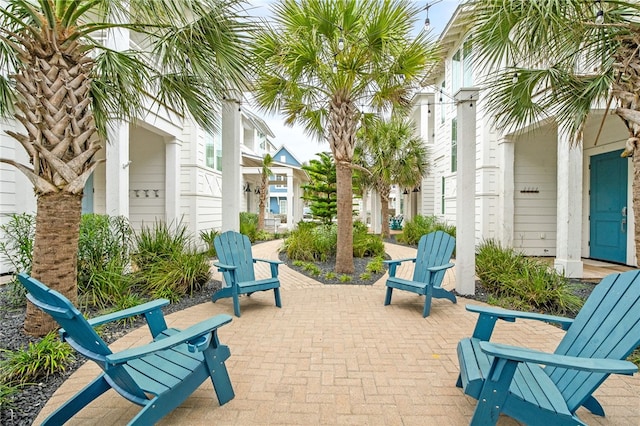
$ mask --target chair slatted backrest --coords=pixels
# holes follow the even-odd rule
[[[413,281],[426,283],[429,278],[429,272],[426,268],[443,265],[449,263],[455,246],[455,238],[448,234],[442,231],[437,231],[422,236],[419,241],[414,272]],[[439,285],[442,281],[446,272],[444,270],[436,273],[432,278],[434,285]]]
[[[254,281],[255,279],[253,260],[250,240],[247,236],[233,231],[227,231],[217,236],[214,240],[214,245],[220,263],[237,267],[236,272],[237,279],[241,282]],[[230,284],[231,282],[231,274],[225,271],[225,281]]]
[[[115,384],[114,388],[119,391],[123,390],[140,398],[146,399],[147,397],[122,366],[115,367],[105,371],[105,357],[113,353],[107,345],[73,304],[64,296],[58,292],[49,288],[37,280],[25,274],[19,274],[18,279],[28,292],[27,297],[31,303],[52,317],[64,330],[62,334],[65,340],[76,350],[84,356],[97,363]]]
[[[619,274],[613,274],[606,277],[598,284],[587,300],[554,353],[558,354],[590,358],[625,359],[640,343],[640,271],[635,270]],[[556,384],[567,401],[570,410],[576,410],[608,376],[609,374],[584,372],[553,367],[546,367],[546,372]]]

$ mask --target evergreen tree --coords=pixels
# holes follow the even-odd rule
[[[304,193],[303,198],[309,205],[313,217],[319,219],[324,223],[331,223],[333,219],[337,217],[337,197],[336,168],[334,160],[330,153],[324,153],[316,154],[320,159],[311,159],[308,165],[301,166],[309,175],[310,179],[310,183],[302,186]]]

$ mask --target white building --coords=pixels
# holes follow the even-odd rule
[[[571,277],[582,277],[584,257],[636,266],[634,241],[631,186],[632,166],[629,159],[619,157],[628,135],[626,128],[616,115],[606,116],[602,133],[596,145],[594,141],[604,114],[604,109],[593,109],[586,124],[581,146],[570,148],[568,136],[559,131],[553,118],[507,134],[497,132],[483,102],[486,89],[477,86],[484,79],[472,65],[473,45],[469,29],[464,27],[464,16],[469,13],[468,6],[460,5],[440,37],[444,60],[430,71],[425,81],[426,89],[414,98],[413,120],[430,150],[432,167],[421,188],[415,212],[424,215],[433,215],[461,227],[460,215],[465,215],[474,230],[472,242],[493,238],[528,255],[554,257],[556,268]],[[460,119],[466,119],[470,137],[463,138]],[[471,202],[469,211],[459,211],[463,202]],[[469,169],[460,167],[461,156],[470,165]],[[473,123],[467,122],[474,114]],[[467,111],[474,112],[465,118]]]

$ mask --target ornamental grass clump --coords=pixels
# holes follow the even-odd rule
[[[545,263],[539,260],[525,256],[512,248],[504,248],[494,240],[486,240],[479,245],[476,251],[476,274],[485,288],[490,294],[489,302],[508,308],[523,310],[527,310],[565,315],[573,315],[579,310],[583,302],[574,292],[575,285],[570,283],[568,279],[551,268]]]

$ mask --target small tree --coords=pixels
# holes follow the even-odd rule
[[[270,154],[266,154],[262,161],[261,180],[259,196],[259,207],[258,226],[258,230],[264,230],[265,220],[265,213],[266,203],[269,191],[268,192],[269,182],[269,177],[273,174],[270,168],[273,164],[273,158]]]
[[[354,156],[354,162],[366,171],[358,172],[364,184],[371,184],[379,192],[381,200],[382,236],[387,238],[390,233],[387,219],[389,215],[389,196],[392,183],[405,187],[414,187],[419,186],[427,171],[427,151],[421,138],[417,136],[413,125],[409,120],[394,114],[390,120],[373,120],[365,126],[363,126],[358,134]]]
[[[311,159],[308,165],[303,165],[302,169],[308,173],[310,178],[310,183],[302,186],[304,192],[303,199],[308,202],[312,214],[314,218],[319,218],[325,224],[331,223],[333,219],[337,217],[337,201],[336,168],[335,163],[331,154],[325,153],[316,154],[320,159]]]

